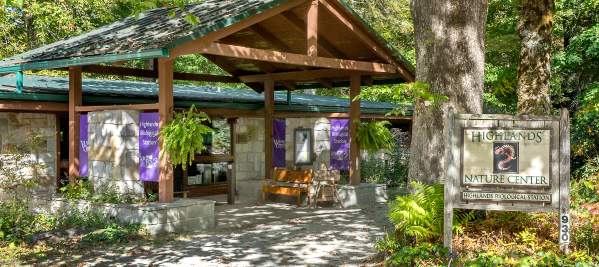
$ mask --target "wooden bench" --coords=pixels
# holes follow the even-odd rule
[[[299,171],[283,169],[274,169],[273,174],[273,180],[269,181],[270,182],[262,187],[262,197],[265,201],[269,194],[283,195],[296,197],[297,201],[297,206],[301,206],[301,193],[306,193],[307,195],[314,176],[312,170],[299,170]]]

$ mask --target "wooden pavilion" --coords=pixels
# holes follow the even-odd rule
[[[352,122],[361,118],[359,94],[361,85],[386,84],[414,81],[413,67],[389,46],[341,0],[207,0],[199,4],[185,6],[185,11],[177,10],[173,16],[170,8],[155,9],[97,29],[82,35],[41,47],[13,57],[0,61],[0,73],[17,73],[17,93],[21,92],[23,71],[53,69],[68,70],[69,76],[69,176],[73,180],[78,174],[79,113],[107,109],[159,110],[161,127],[171,119],[174,111],[173,94],[173,80],[243,83],[264,95],[264,106],[261,112],[264,119],[266,141],[272,139],[272,123],[274,116],[274,91],[349,86],[351,102],[348,116]],[[154,78],[158,80],[158,102],[149,104],[130,104],[115,106],[84,106],[82,96],[82,75],[88,73]],[[173,62],[178,57],[192,54],[201,54],[227,72],[231,76],[174,72]],[[160,163],[159,196],[160,202],[171,202],[173,198],[173,168],[163,156]],[[356,124],[350,123],[350,184],[360,184],[358,145],[355,139]],[[139,69],[114,66],[118,62],[131,60],[153,60],[152,69]],[[272,142],[265,142],[265,168],[270,169],[272,165]],[[186,14],[192,14],[200,20],[198,24],[189,24],[185,19]],[[223,109],[220,114],[235,117],[235,111]],[[265,172],[268,179],[271,173]]]

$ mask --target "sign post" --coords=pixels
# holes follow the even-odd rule
[[[560,211],[559,242],[561,250],[567,254],[570,239],[569,194],[570,167],[569,120],[567,110],[562,110],[561,117],[547,116],[519,116],[480,114],[456,114],[450,112],[448,120],[449,143],[447,177],[445,184],[444,245],[452,252],[452,221],[454,208],[468,209],[508,211],[543,212]]]

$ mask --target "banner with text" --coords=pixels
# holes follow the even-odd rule
[[[79,152],[79,176],[85,177],[89,175],[88,166],[88,114],[80,114],[80,129]]]
[[[139,168],[141,181],[152,182],[159,182],[159,135],[158,137],[159,129],[159,113],[155,112],[150,113],[141,113],[139,119],[139,151],[140,159]]]
[[[330,166],[332,169],[343,170],[349,170],[349,149],[350,145],[349,134],[349,119],[331,119],[330,142],[331,142],[330,149],[331,147],[330,156]]]
[[[285,138],[286,134],[285,130],[286,126],[286,122],[285,119],[278,119],[273,121],[273,140],[272,138],[273,146],[273,167],[286,167],[285,146],[286,139]]]

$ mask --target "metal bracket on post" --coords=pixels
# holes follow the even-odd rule
[[[18,71],[16,74],[16,93],[21,94],[23,91],[23,87],[24,75],[22,71]]]

